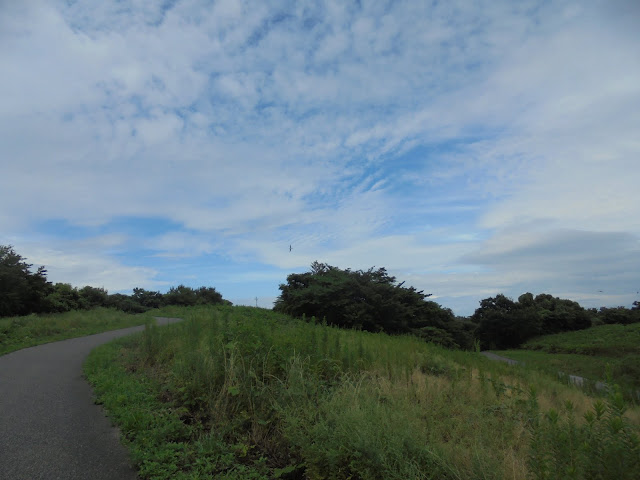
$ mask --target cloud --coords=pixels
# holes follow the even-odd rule
[[[20,242],[21,248],[19,253],[35,266],[42,265],[46,266],[48,280],[54,283],[68,283],[79,287],[88,285],[107,289],[111,293],[122,291],[130,291],[135,287],[141,287],[149,289],[154,289],[167,284],[156,279],[158,271],[152,268],[124,264],[101,251],[92,248],[78,249],[76,245],[72,250],[67,245],[59,248],[35,245],[30,242]]]
[[[14,2],[0,7],[0,90],[1,230],[51,247],[50,253],[26,247],[78,280],[94,278],[126,290],[134,278],[148,285],[194,275],[192,259],[215,270],[224,259],[256,275],[266,268],[279,272],[306,268],[313,259],[360,269],[380,265],[451,301],[472,302],[497,289],[514,292],[528,284],[588,296],[595,284],[582,279],[591,270],[609,291],[636,280],[621,267],[625,261],[635,264],[640,214],[638,186],[640,67],[631,3],[499,2],[483,5],[460,1],[431,3],[407,2],[348,4],[330,1],[312,5],[184,0],[175,2]],[[160,232],[128,233],[126,245],[75,252],[44,220],[57,220],[79,228],[84,239],[121,234],[119,219],[161,219],[169,224]],[[63,269],[63,262],[92,265],[92,273]],[[264,278],[264,290],[277,294],[277,282]],[[608,246],[606,255],[593,245]]]

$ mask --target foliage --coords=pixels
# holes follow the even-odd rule
[[[83,309],[84,305],[82,301],[81,296],[77,288],[72,287],[70,284],[62,283],[56,283],[53,287],[51,293],[46,298],[49,312],[67,312],[69,311]]]
[[[577,415],[590,410],[591,402],[582,394],[537,373],[492,362],[477,354],[443,349],[411,337],[340,329],[292,319],[277,313],[250,307],[191,308],[182,312],[185,322],[161,328],[149,326],[142,335],[101,347],[92,353],[85,369],[99,397],[125,436],[142,478],[284,478],[439,479],[472,478],[525,480],[531,472],[528,467],[529,437],[526,427],[533,415],[527,400],[527,385],[535,385],[544,408],[558,408],[567,400],[574,402]]]
[[[46,279],[46,269],[42,266],[36,269],[35,273],[31,271],[32,265],[27,263],[23,257],[16,253],[12,246],[6,246],[0,245],[0,316],[23,315],[45,311],[45,304],[44,300],[50,291],[51,285]]]
[[[523,344],[522,348],[530,350],[540,350],[550,353],[567,353],[587,355],[595,355],[611,357],[617,357],[629,354],[640,354],[640,324],[623,325],[617,324],[601,325],[578,331],[561,333],[534,338]]]
[[[627,397],[636,401],[640,400],[640,323],[626,325],[616,324],[595,326],[588,329],[538,337],[530,340],[520,346],[521,350],[510,350],[497,352],[507,357],[526,363],[528,367],[539,369],[552,374],[558,371],[567,372],[590,379],[588,386],[597,381],[604,381],[609,367],[614,382],[620,385]]]
[[[169,291],[163,296],[162,303],[166,305],[191,306],[209,304],[214,305],[223,303],[222,295],[215,290],[215,288],[209,287],[201,287],[197,290],[180,284],[178,287],[171,287]]]
[[[604,324],[628,324],[640,322],[640,310],[638,302],[636,301],[633,308],[629,309],[622,307],[609,308],[601,307],[597,314],[597,319]]]
[[[566,331],[585,329],[591,326],[590,316],[578,303],[544,294],[537,295],[535,299],[531,293],[525,293],[519,297],[517,302],[501,294],[494,297],[483,299],[471,318],[478,326],[475,333],[477,337],[483,344],[485,348],[500,349],[517,347],[532,337]]]
[[[428,337],[426,327],[436,328],[447,333],[445,343],[461,346],[469,347],[472,341],[463,328],[457,326],[451,310],[443,308],[435,302],[426,300],[430,295],[417,290],[413,287],[404,287],[404,282],[398,284],[395,277],[389,275],[385,268],[353,271],[349,269],[345,270],[315,261],[311,266],[311,271],[300,274],[290,274],[287,278],[287,283],[279,286],[281,293],[274,305],[274,310],[298,317],[314,318],[342,328],[349,328],[374,332],[381,331],[393,334],[414,333]],[[440,334],[432,337],[441,339],[444,337]]]
[[[46,269],[42,266],[37,269],[35,273],[30,272],[32,265],[26,263],[25,259],[15,252],[12,246],[0,246],[0,317],[26,315],[32,313],[58,313],[76,310],[87,310],[100,307],[114,308],[129,313],[142,313],[150,309],[171,305],[188,306],[210,304],[229,304],[215,288],[203,286],[197,289],[181,285],[172,288],[166,294],[135,287],[131,296],[118,293],[109,295],[106,289],[86,286],[79,289],[67,283],[57,283],[53,286],[46,278]]]
[[[569,479],[600,480],[632,480],[640,478],[640,440],[638,429],[624,416],[626,409],[622,394],[617,388],[613,388],[606,403],[597,400],[592,409],[583,415],[585,422],[578,425],[572,402],[566,402],[562,411],[550,409],[542,415],[539,411],[534,391],[530,403],[533,415],[529,427],[531,438],[529,464],[533,476],[536,480]]]
[[[0,355],[5,354],[23,348],[60,340],[88,335],[143,324],[150,318],[131,315],[111,309],[98,308],[90,311],[76,311],[25,316],[0,318]]]
[[[163,295],[159,292],[155,291],[148,291],[142,288],[134,288],[131,298],[134,302],[138,304],[147,309],[158,308],[164,305],[164,299]]]

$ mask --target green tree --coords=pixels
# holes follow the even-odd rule
[[[554,297],[548,294],[541,294],[536,296],[534,301],[536,307],[539,311],[542,319],[540,334],[550,334],[568,331],[578,330],[588,328],[592,325],[591,318],[587,310],[586,310],[576,302],[570,300]]]
[[[193,288],[185,286],[181,284],[176,287],[171,287],[169,291],[164,295],[164,304],[169,305],[191,306],[197,304],[197,297],[196,293]]]
[[[160,292],[154,291],[148,291],[142,288],[134,288],[133,291],[132,300],[139,304],[147,309],[158,308],[162,305],[164,301],[163,296]]]
[[[481,341],[484,348],[507,348],[519,345],[522,341],[523,337],[521,327],[518,323],[516,315],[517,306],[515,302],[501,293],[495,297],[491,297],[481,300],[480,305],[472,315],[471,320],[479,325],[476,331],[477,338]]]
[[[630,309],[621,306],[612,308],[602,307],[598,313],[598,319],[605,324],[628,324],[640,322],[640,311],[636,305],[637,302],[634,303],[634,308]]]
[[[108,300],[108,306],[114,308],[121,310],[128,313],[143,313],[149,309],[147,308],[137,302],[130,296],[118,293],[109,295]]]
[[[209,305],[218,304],[222,304],[224,301],[222,296],[215,288],[202,286],[195,291],[197,304],[205,304]]]
[[[274,309],[297,317],[315,318],[336,326],[371,331],[384,331],[392,334],[411,333],[448,345],[466,346],[472,342],[470,336],[465,337],[465,329],[457,328],[452,311],[443,308],[435,302],[426,300],[431,295],[396,282],[396,278],[389,275],[385,268],[353,271],[349,269],[345,270],[315,261],[308,272],[290,274],[287,278],[287,283],[279,286],[281,293],[275,302]]]
[[[78,290],[81,298],[81,303],[83,307],[89,309],[108,305],[108,292],[103,288],[99,288],[90,286],[86,286]]]
[[[51,292],[46,299],[48,306],[48,311],[57,312],[64,312],[76,310],[85,309],[86,307],[78,289],[67,283],[56,283],[53,287]]]
[[[481,300],[480,306],[470,319],[477,324],[476,336],[482,343],[485,348],[495,348],[500,349],[516,347],[535,336],[587,328],[591,326],[591,318],[589,313],[576,302],[555,297],[548,294],[540,294],[535,297],[530,293],[525,293],[519,297],[517,303],[502,294]]]
[[[37,268],[35,273],[31,272],[32,265],[27,263],[23,257],[15,252],[12,246],[6,246],[0,245],[0,316],[26,315],[30,313],[46,311],[45,299],[51,290],[51,286],[46,277],[47,272],[44,266]]]

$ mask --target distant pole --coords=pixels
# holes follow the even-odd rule
[[[257,308],[258,306],[258,297],[255,297],[256,305]]]

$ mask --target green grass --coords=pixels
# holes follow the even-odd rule
[[[630,397],[638,400],[636,392],[640,389],[640,323],[629,325],[603,325],[580,331],[568,332],[536,338],[526,343],[518,350],[496,351],[495,353],[526,363],[528,367],[537,369],[553,375],[559,372],[581,376],[593,381],[606,381],[608,377],[615,383],[619,384]]]
[[[640,355],[640,322],[635,324],[625,325],[616,324],[596,326],[588,329],[545,336],[530,340],[520,348],[530,350],[539,350],[549,353],[569,353],[585,355],[599,355],[607,357],[623,357],[631,354]]]
[[[607,357],[601,357],[573,354],[551,354],[539,351],[519,350],[507,350],[503,351],[495,351],[495,353],[524,363],[528,366],[537,368],[553,375],[559,372],[569,373],[591,379],[600,380],[604,380],[606,376],[606,364],[616,364],[618,359]]]
[[[142,479],[258,478],[468,479],[564,478],[565,463],[552,461],[557,449],[563,446],[577,472],[586,472],[588,459],[603,459],[598,449],[615,456],[627,469],[626,477],[612,477],[598,469],[598,478],[638,478],[640,453],[633,443],[640,420],[640,412],[601,414],[592,430],[600,437],[589,436],[588,423],[582,416],[594,410],[594,400],[542,373],[489,361],[478,354],[449,351],[412,338],[343,330],[302,322],[261,309],[241,307],[187,309],[170,313],[186,321],[165,327],[148,326],[144,333],[95,349],[84,367],[100,401],[120,427]],[[571,433],[576,443],[568,446],[551,440]],[[616,432],[603,429],[604,421],[622,425]],[[550,412],[560,412],[554,425],[545,420]],[[569,401],[572,406],[571,413],[562,407]],[[616,446],[614,450],[602,448],[603,444]]]
[[[110,309],[99,308],[87,311],[77,311],[55,314],[0,318],[0,355],[24,348],[60,340],[88,335],[143,324],[150,319],[151,315],[133,315]]]

